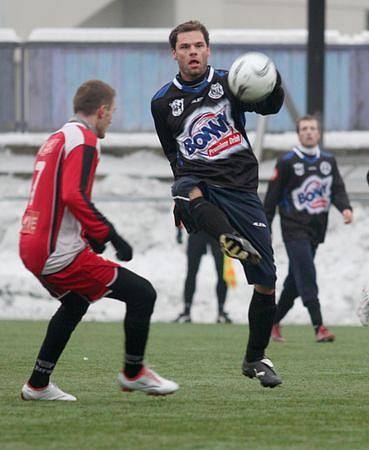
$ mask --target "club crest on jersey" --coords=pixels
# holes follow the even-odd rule
[[[292,198],[295,208],[299,211],[305,210],[310,214],[318,214],[329,210],[331,199],[331,194],[332,176],[323,179],[316,175],[312,175],[305,180],[301,186],[292,191]]]
[[[323,175],[329,175],[331,173],[332,169],[332,168],[331,164],[327,161],[322,161],[320,164],[320,170]]]
[[[298,162],[294,164],[293,165],[294,171],[297,176],[303,176],[305,172],[304,166],[303,163]]]
[[[194,153],[208,157],[213,157],[235,146],[239,145],[242,141],[242,135],[232,127],[228,120],[225,108],[217,112],[207,112],[199,115],[193,119],[189,127],[189,136],[184,139],[183,144],[185,150],[188,156],[192,156]]]
[[[210,98],[214,99],[218,99],[222,97],[224,95],[224,91],[222,85],[218,82],[213,84],[212,84],[210,88],[209,94],[208,94]]]
[[[172,108],[172,112],[173,116],[179,116],[183,113],[184,109],[184,99],[182,98],[180,99],[176,99],[168,105]]]

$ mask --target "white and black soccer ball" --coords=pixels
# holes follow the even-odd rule
[[[276,84],[277,78],[277,73],[275,65],[269,57],[262,53],[256,52],[248,52],[237,58],[233,63],[229,71],[228,78],[229,87],[234,95],[241,101],[245,103],[255,103],[263,100],[272,92]]]

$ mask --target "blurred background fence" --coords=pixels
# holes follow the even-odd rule
[[[110,131],[124,133],[152,132],[154,128],[150,112],[150,102],[153,95],[161,86],[172,79],[177,70],[177,64],[172,60],[167,40],[169,30],[163,29],[139,30],[107,29],[54,29],[47,30],[39,29],[34,31],[26,41],[20,42],[11,30],[0,36],[0,97],[0,132],[18,131],[39,132],[48,132],[59,128],[72,113],[71,101],[76,88],[86,79],[99,78],[109,83],[117,89],[117,111]],[[369,65],[369,34],[364,32],[359,39],[341,39],[338,33],[327,32],[325,90],[325,129],[337,131],[369,130]],[[235,58],[246,51],[260,51],[269,55],[275,62],[283,77],[284,82],[299,113],[306,113],[306,34],[302,30],[254,34],[240,30],[226,31],[212,32],[212,53],[210,61],[214,67],[228,69]],[[268,132],[294,131],[294,123],[285,107],[268,125]],[[248,129],[255,129],[257,115],[248,115]]]

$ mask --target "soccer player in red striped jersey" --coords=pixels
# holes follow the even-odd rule
[[[60,301],[61,305],[50,321],[45,338],[40,350],[31,376],[22,389],[22,399],[27,400],[77,400],[73,395],[65,393],[49,380],[53,370],[73,331],[82,318],[91,303],[103,297],[109,297],[126,302],[126,316],[124,321],[125,341],[125,354],[124,367],[118,375],[118,385],[125,391],[140,390],[152,395],[165,395],[178,390],[176,382],[164,379],[144,364],[144,353],[152,314],[156,298],[156,293],[150,282],[116,263],[103,258],[98,254],[104,251],[106,243],[111,242],[116,251],[117,259],[128,262],[132,257],[132,248],[117,232],[114,227],[94,205],[90,199],[96,169],[100,156],[100,139],[105,137],[105,133],[111,122],[115,107],[115,91],[111,86],[99,80],[89,80],[79,87],[74,97],[74,117],[44,143],[37,153],[29,201],[23,217],[20,235],[20,256],[26,268],[32,272],[49,292]]]

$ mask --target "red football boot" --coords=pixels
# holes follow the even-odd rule
[[[272,328],[271,335],[272,340],[276,342],[283,342],[286,340],[282,337],[281,332],[281,326],[278,324],[274,324]]]
[[[333,342],[335,339],[335,335],[328,330],[328,329],[323,326],[320,326],[316,334],[316,341],[320,343],[321,342]]]

